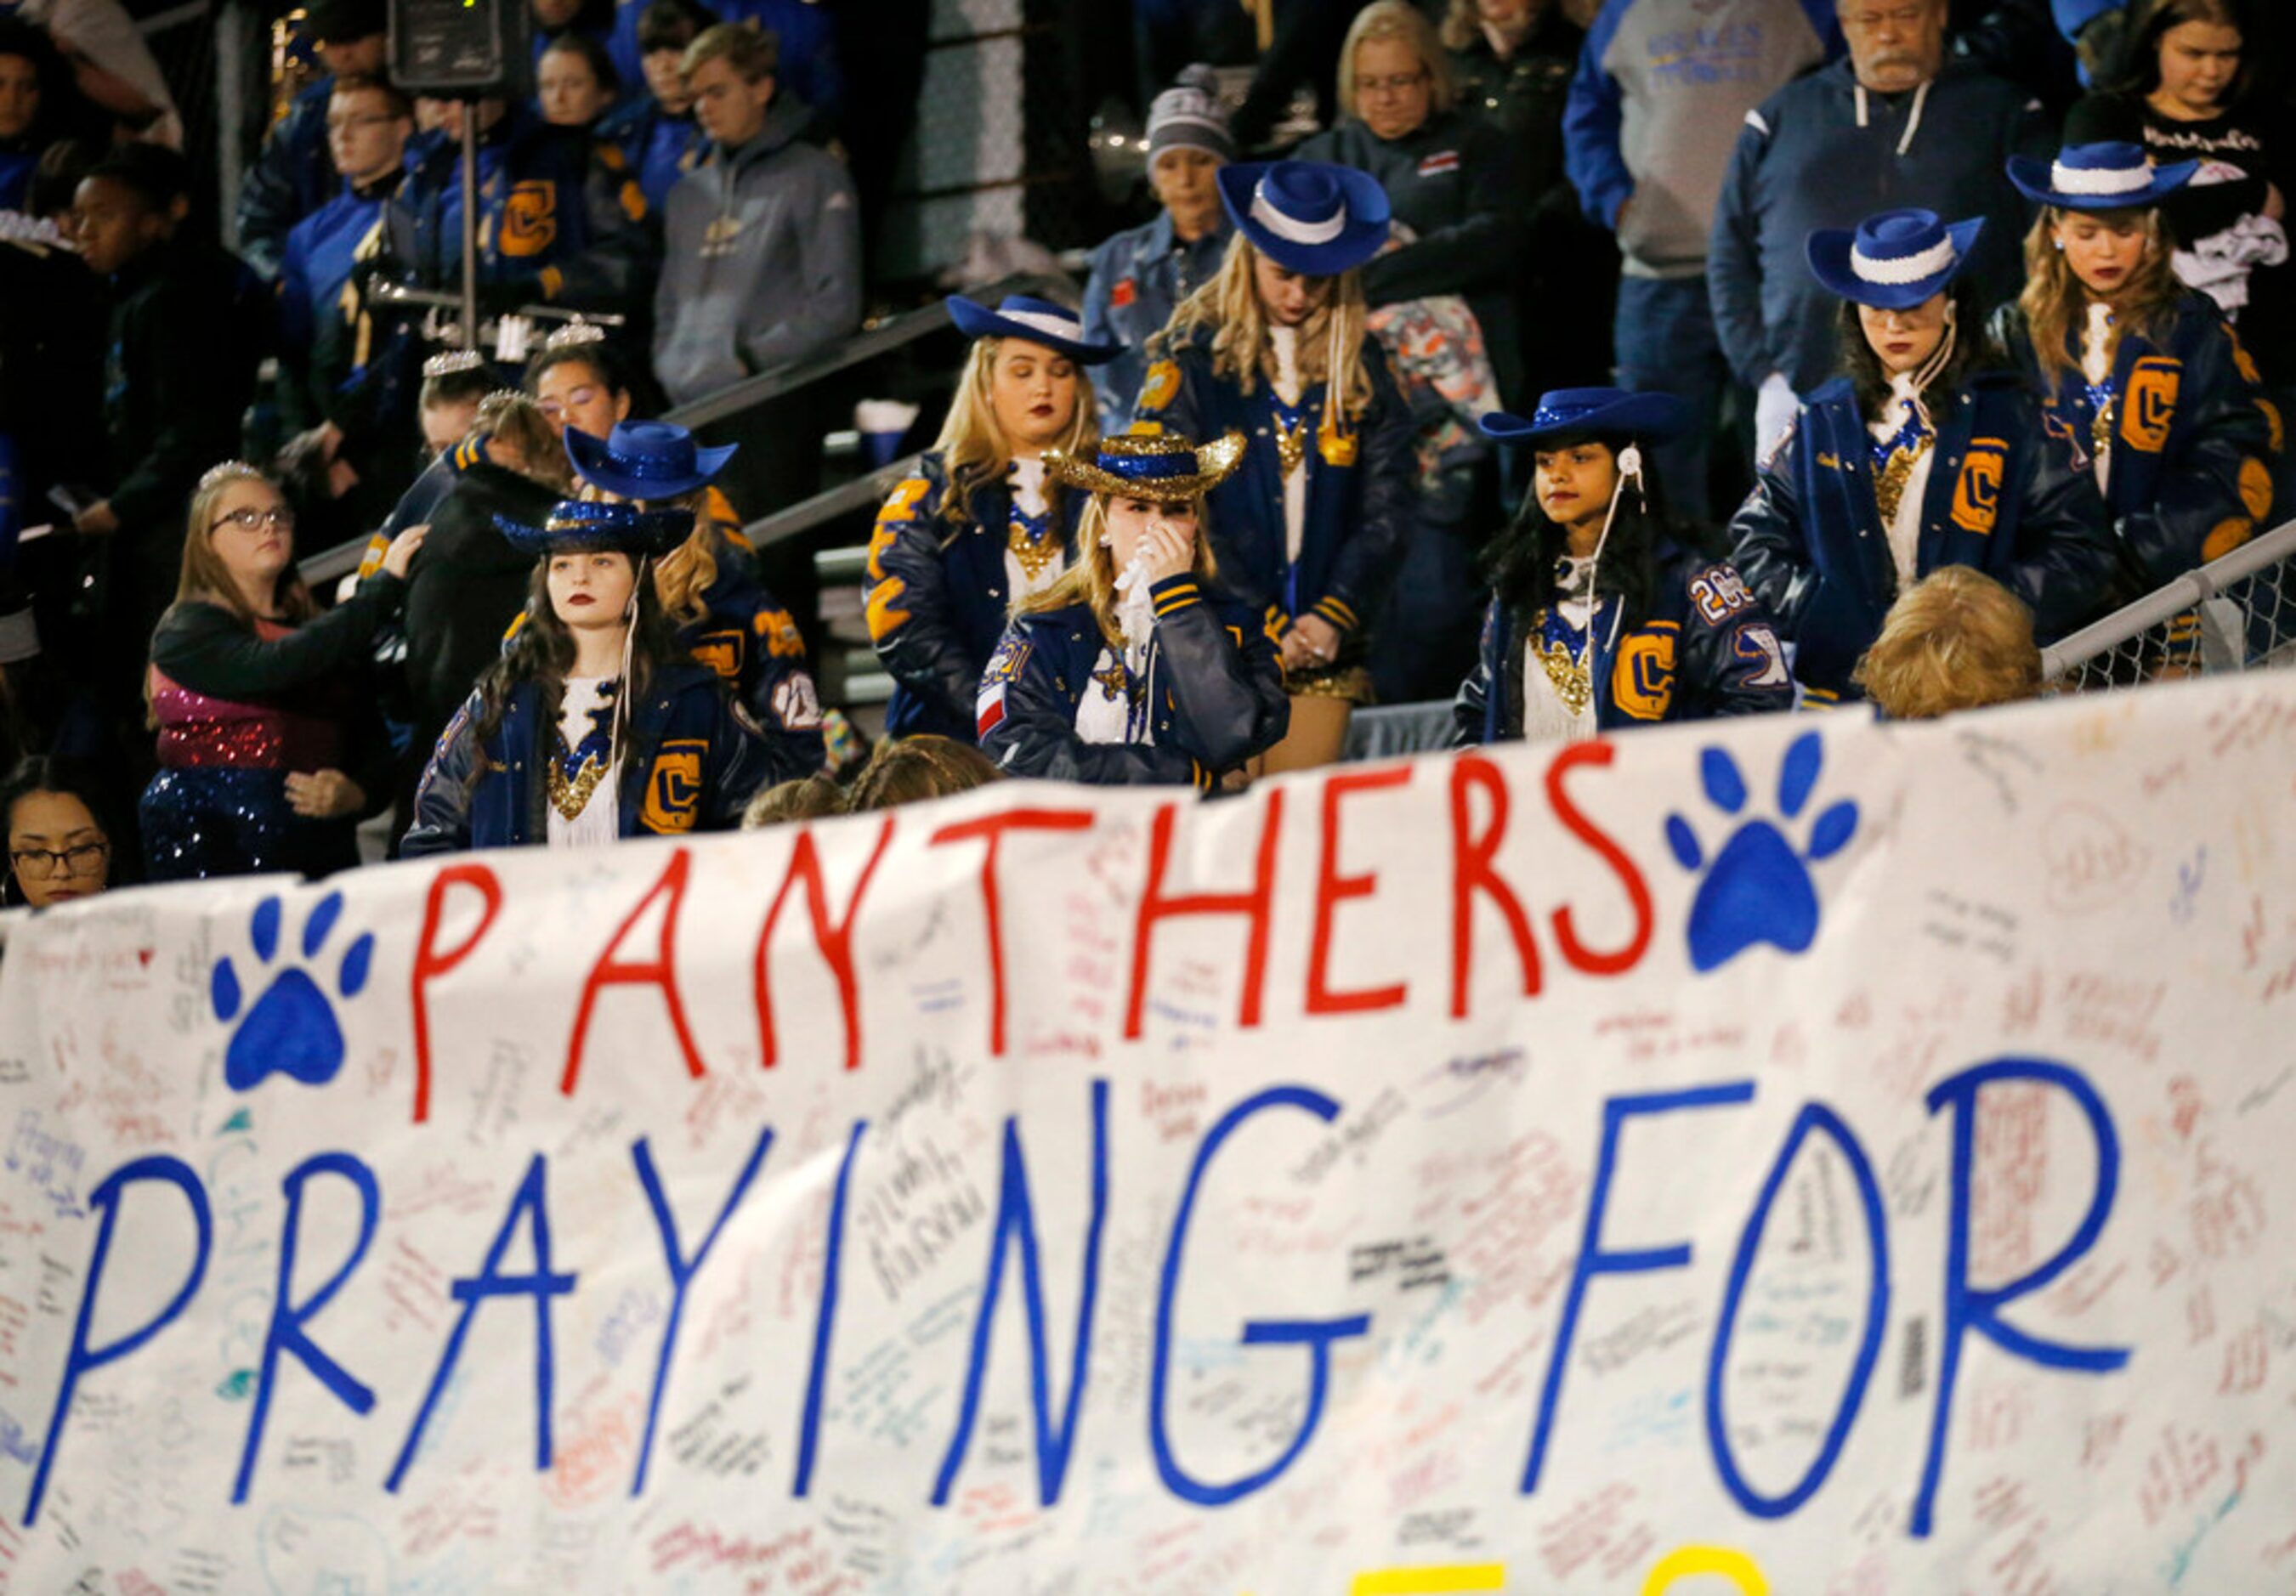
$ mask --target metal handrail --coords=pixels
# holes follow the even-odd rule
[[[828,520],[873,507],[882,503],[898,483],[914,473],[921,455],[912,454],[836,488],[824,492],[744,526],[743,536],[755,549],[800,536]]]
[[[2043,677],[2048,681],[2057,680],[2087,660],[2119,646],[2227,591],[2231,586],[2270,566],[2296,556],[2296,520],[2292,520],[2136,600],[2043,651]]]
[[[783,397],[846,368],[922,339],[951,324],[946,304],[937,303],[887,318],[818,356],[762,372],[694,402],[671,409],[662,419],[695,430]],[[1062,279],[1026,273],[1012,275],[977,291],[982,298],[999,298],[1007,293],[1042,294],[1062,284]]]
[[[783,396],[844,369],[920,340],[951,324],[946,305],[939,303],[887,318],[817,357],[758,374],[692,404],[672,409],[662,419],[696,430]],[[779,541],[882,497],[906,471],[903,462],[753,522],[744,531],[753,544]],[[332,581],[357,569],[369,541],[363,536],[310,555],[298,566],[307,583]],[[1045,274],[1018,273],[974,291],[988,299],[1011,293],[1043,293],[1063,284],[1063,279]]]

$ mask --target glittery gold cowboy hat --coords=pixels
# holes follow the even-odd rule
[[[1047,473],[1059,481],[1100,494],[1139,498],[1160,503],[1183,503],[1202,496],[1233,473],[1242,461],[1246,445],[1242,434],[1232,431],[1218,439],[1200,446],[1177,434],[1121,435],[1102,438],[1098,445],[1096,461],[1087,462],[1049,449],[1043,455]]]

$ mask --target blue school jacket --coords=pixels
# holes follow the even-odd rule
[[[2062,443],[2044,434],[2038,402],[2014,373],[1987,371],[1931,401],[1938,435],[1924,497],[1917,575],[1954,564],[1972,567],[2000,581],[2031,608],[2041,642],[2058,638],[2087,619],[2110,582],[2114,555],[2103,503],[2090,472],[2076,469]],[[1793,672],[1817,700],[1857,696],[1849,676],[1897,596],[1896,572],[1878,506],[1870,450],[1873,440],[1848,377],[1823,384],[1800,410],[1796,425],[1759,468],[1756,488],[1732,521],[1733,562],[1797,648]]]
[[[714,673],[701,666],[681,663],[659,670],[630,717],[621,758],[619,832],[624,838],[732,829],[767,773],[767,756],[757,729],[727,697]],[[476,732],[480,700],[475,692],[444,731],[416,791],[414,823],[401,844],[401,856],[542,844],[546,840],[546,767],[556,746],[557,726],[545,710],[538,684],[528,682],[514,689],[500,723],[482,741]],[[488,772],[473,790],[471,778],[483,758]]]
[[[2117,403],[2104,501],[2120,543],[2125,589],[2156,588],[2236,547],[2269,522],[2273,497],[2271,429],[2254,366],[2213,300],[2189,290],[2179,296],[2155,342],[2131,327],[2118,341],[2111,381]],[[1996,340],[2041,394],[2042,423],[2084,471],[2093,468],[2093,412],[2079,363],[2079,325],[2068,329],[2069,368],[2060,368],[2054,384],[2044,381],[2023,312],[2014,305],[2005,307],[1993,322]]]
[[[1366,334],[1361,354],[1373,387],[1368,411],[1332,435],[1318,431],[1324,388],[1318,383],[1302,395],[1310,436],[1301,468],[1308,473],[1301,548],[1296,562],[1289,561],[1271,383],[1262,378],[1247,396],[1234,381],[1213,374],[1209,337],[1197,337],[1151,363],[1138,402],[1136,418],[1202,442],[1240,430],[1249,444],[1242,467],[1209,495],[1209,529],[1223,583],[1237,598],[1262,610],[1277,637],[1295,617],[1316,613],[1355,642],[1374,618],[1406,544],[1416,480],[1413,422],[1377,340]]]
[[[1143,683],[1127,682],[1087,604],[1016,615],[983,676],[977,709],[980,745],[1003,768],[1015,774],[1098,784],[1193,784],[1207,791],[1218,777],[1279,742],[1288,729],[1290,707],[1276,652],[1256,611],[1185,573],[1158,581],[1150,590],[1157,615]],[[1078,711],[1088,692],[1113,698],[1136,690],[1152,740],[1120,744],[1086,741],[1076,733]]]
[[[943,512],[949,472],[939,450],[920,455],[916,473],[898,485],[879,512],[869,549],[865,592],[867,624],[876,652],[897,684],[887,715],[887,732],[896,737],[932,733],[970,743],[974,738],[974,704],[982,673],[1003,634],[1010,605],[1004,561],[1012,512],[1010,486],[1002,477],[974,488],[965,500],[969,520],[960,523]],[[1087,496],[1047,482],[1047,501],[1071,560],[1075,552],[1075,527]]]
[[[1607,647],[1611,612],[1605,607],[1594,617],[1590,672],[1597,727],[1603,732],[1665,722],[1790,710],[1793,706],[1792,683],[1771,617],[1733,567],[1667,542],[1657,545],[1650,614]],[[1487,611],[1477,667],[1461,686],[1454,703],[1454,748],[1519,740],[1524,725],[1524,650],[1533,618],[1495,596]]]

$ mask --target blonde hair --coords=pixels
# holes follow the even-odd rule
[[[1213,374],[1235,380],[1243,393],[1251,394],[1263,372],[1272,383],[1277,368],[1254,277],[1259,251],[1240,231],[1234,238],[1218,272],[1179,305],[1163,331],[1150,340],[1151,353],[1165,356],[1193,336],[1210,329]],[[1374,390],[1362,357],[1367,309],[1358,271],[1351,269],[1334,277],[1331,299],[1301,328],[1298,344],[1298,372],[1303,390],[1338,373],[1327,391],[1339,394],[1347,420],[1357,422],[1369,408]]]
[[[845,795],[845,813],[857,814],[954,795],[1002,779],[1003,772],[974,746],[929,733],[879,742]]]
[[[1456,52],[1470,49],[1484,37],[1479,0],[1452,0],[1439,30],[1439,41],[1447,51]],[[1529,20],[1534,29],[1553,4],[1553,0],[1530,0]]]
[[[653,580],[663,610],[676,626],[693,626],[706,619],[709,612],[702,595],[718,577],[718,533],[708,512],[706,487],[658,503],[647,502],[646,508],[675,507],[692,511],[694,526],[685,541],[653,562]]]
[[[1934,718],[1950,712],[2032,698],[2041,690],[2042,665],[2029,608],[2002,585],[1972,567],[1947,565],[1906,590],[1891,606],[1879,634],[1856,668],[1855,679],[1886,716],[1901,720]]]
[[[565,495],[574,491],[574,476],[562,445],[536,400],[516,390],[496,389],[480,399],[472,430],[488,434],[514,449],[524,462],[517,473]]]
[[[234,459],[211,469],[200,479],[189,507],[176,602],[207,602],[228,610],[251,630],[258,620],[213,546],[218,507],[230,487],[243,483],[259,484],[278,494],[278,483],[257,467]],[[317,614],[317,605],[291,559],[275,581],[273,608],[299,623]]]
[[[1339,103],[1345,115],[1358,116],[1355,60],[1362,44],[1394,39],[1411,46],[1430,79],[1430,116],[1452,109],[1457,96],[1448,59],[1431,20],[1409,0],[1375,0],[1358,12],[1346,33],[1339,61],[1337,82]]]
[[[1120,651],[1124,643],[1118,619],[1112,551],[1103,543],[1107,534],[1107,494],[1094,494],[1080,514],[1077,533],[1079,557],[1058,579],[1015,606],[1016,613],[1046,612],[1081,603],[1089,606],[1104,642]],[[1208,503],[1201,497],[1191,501],[1197,522],[1192,569],[1194,575],[1207,583],[1217,580],[1218,565],[1210,543]]]
[[[2044,205],[2026,237],[2023,248],[2028,277],[2019,299],[2041,377],[2050,388],[2078,367],[2071,348],[2088,304],[2088,292],[2054,240],[2054,228],[2070,213],[2055,207]],[[2115,318],[2108,335],[2108,359],[2116,352],[2119,340],[2132,330],[2149,339],[2155,337],[2163,314],[2183,291],[2172,271],[2171,247],[2162,230],[2160,209],[2147,209],[2145,250],[2128,285],[2114,301]]]
[[[943,519],[960,526],[970,520],[969,496],[981,484],[1003,478],[1014,454],[996,417],[992,395],[995,363],[1004,340],[983,337],[975,340],[933,448],[941,454],[948,480],[938,511]],[[1050,446],[1070,455],[1090,454],[1099,439],[1096,407],[1087,381],[1071,360],[1073,413],[1068,430]],[[1057,511],[1061,487],[1048,480],[1046,489],[1048,503]]]
[[[846,796],[832,777],[817,771],[806,776],[784,781],[757,792],[743,811],[739,827],[742,830],[760,829],[781,823],[832,817],[845,813]]]
[[[699,67],[712,61],[723,61],[746,83],[754,84],[778,72],[779,37],[747,22],[719,22],[702,30],[685,48],[679,61],[679,77],[690,79]]]

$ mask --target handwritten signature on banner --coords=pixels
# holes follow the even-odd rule
[[[2293,1127],[2267,919],[2291,883],[2231,817],[2296,771],[2296,724],[2221,706],[2209,732],[2172,693],[2118,713],[2114,741],[2210,774],[2147,790],[2070,710],[2041,707],[1998,722],[2017,758],[1971,763],[1955,730],[1778,724],[1337,771],[1215,806],[1022,786],[816,830],[627,849],[573,882],[545,855],[479,856],[307,888],[239,883],[96,904],[20,929],[0,973],[0,1074],[18,1097],[0,1176],[0,1497],[20,1576],[60,1590],[96,1565],[162,1587],[872,1591],[1436,1592],[1915,1590],[1985,1549],[2018,1591],[2267,1584],[2295,1565],[2296,1435],[2296,1279],[2270,1237]],[[201,1023],[174,1023],[188,980]]]

